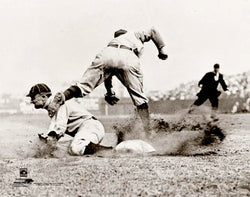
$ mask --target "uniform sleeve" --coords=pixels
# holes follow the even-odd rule
[[[159,50],[165,46],[165,44],[158,30],[154,27],[151,28],[145,31],[136,32],[136,37],[137,37],[143,42],[141,43],[147,42],[151,40],[153,41],[157,48]]]
[[[67,128],[67,124],[69,115],[69,113],[65,104],[61,106],[56,114],[51,120],[51,121],[48,132],[47,134],[48,134],[53,131],[57,133],[56,134],[60,136],[64,134]]]
[[[228,90],[228,88],[224,80],[223,75],[221,75],[220,83],[224,91]]]

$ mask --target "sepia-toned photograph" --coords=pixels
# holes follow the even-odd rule
[[[0,0],[0,155],[0,196],[54,197],[117,196],[219,196],[250,196],[250,0],[244,0],[76,0]]]

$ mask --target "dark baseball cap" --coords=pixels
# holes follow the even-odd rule
[[[126,31],[128,30],[120,29],[114,33],[114,38],[119,37],[119,36],[124,34],[128,32]]]
[[[46,93],[51,94],[51,90],[50,89],[47,85],[43,83],[38,83],[40,84],[37,84],[31,87],[31,88],[28,95],[25,96],[33,98],[38,94],[43,93]]]

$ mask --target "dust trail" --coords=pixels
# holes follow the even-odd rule
[[[134,139],[140,139],[150,143],[157,151],[157,155],[195,155],[204,154],[204,152],[209,152],[213,146],[217,146],[227,136],[220,126],[220,121],[212,121],[210,117],[210,111],[206,108],[201,108],[192,114],[188,114],[186,110],[181,111],[174,115],[167,117],[167,121],[160,116],[151,119],[150,125],[152,129],[151,131],[152,135],[148,137],[144,130],[140,119],[133,117],[121,123],[114,125],[114,130],[116,131],[118,138],[118,142]],[[28,135],[28,133],[24,135],[19,134],[18,136],[14,136],[14,132],[7,134],[13,137],[12,142],[1,140],[0,158],[50,158],[71,157],[68,153],[68,149],[70,141],[71,140],[59,141],[56,146],[46,144],[40,141],[37,134]],[[115,154],[113,151],[103,151],[101,156],[105,157],[120,156]],[[95,156],[100,155],[98,152]]]
[[[4,149],[4,154],[0,154],[0,158],[8,159],[15,158],[53,158],[66,157],[70,156],[67,152],[70,141],[59,141],[58,143],[54,144],[48,144],[43,142],[36,136],[30,136],[32,137],[28,137],[20,139],[16,143],[11,142],[15,145],[13,146],[9,146],[8,148]],[[6,146],[7,148],[7,143]]]
[[[126,122],[115,125],[114,128],[116,130],[118,138],[118,143],[125,140],[136,139],[141,139],[146,141],[150,143],[157,151],[156,155],[192,155],[205,154],[205,152],[214,152],[210,150],[224,140],[225,136],[225,132],[221,129],[219,125],[219,121],[213,121],[210,117],[210,112],[205,106],[192,114],[188,114],[186,110],[179,112],[175,115],[173,119],[169,120],[168,122],[162,118],[160,116],[151,120],[151,136],[149,139],[143,131],[141,121],[133,117],[126,121]]]
[[[32,154],[26,156],[38,158],[57,158],[66,157],[70,157],[70,155],[68,153],[68,148],[71,142],[71,140],[59,141],[56,143],[45,143],[38,138],[37,138],[33,145],[33,150],[34,150]]]

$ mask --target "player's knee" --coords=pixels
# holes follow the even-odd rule
[[[74,145],[71,145],[69,148],[69,152],[72,156],[73,155],[79,156],[84,155],[84,154],[86,147],[82,147],[80,148]]]
[[[81,142],[77,142],[77,143],[73,141],[70,146],[69,149],[69,153],[72,155],[76,155],[80,156],[85,154],[84,153],[86,149],[86,148],[90,142],[89,141],[81,140]]]
[[[84,155],[84,154],[86,147],[78,147],[74,145],[73,145],[69,147],[69,153],[72,155],[78,155],[79,156]]]

